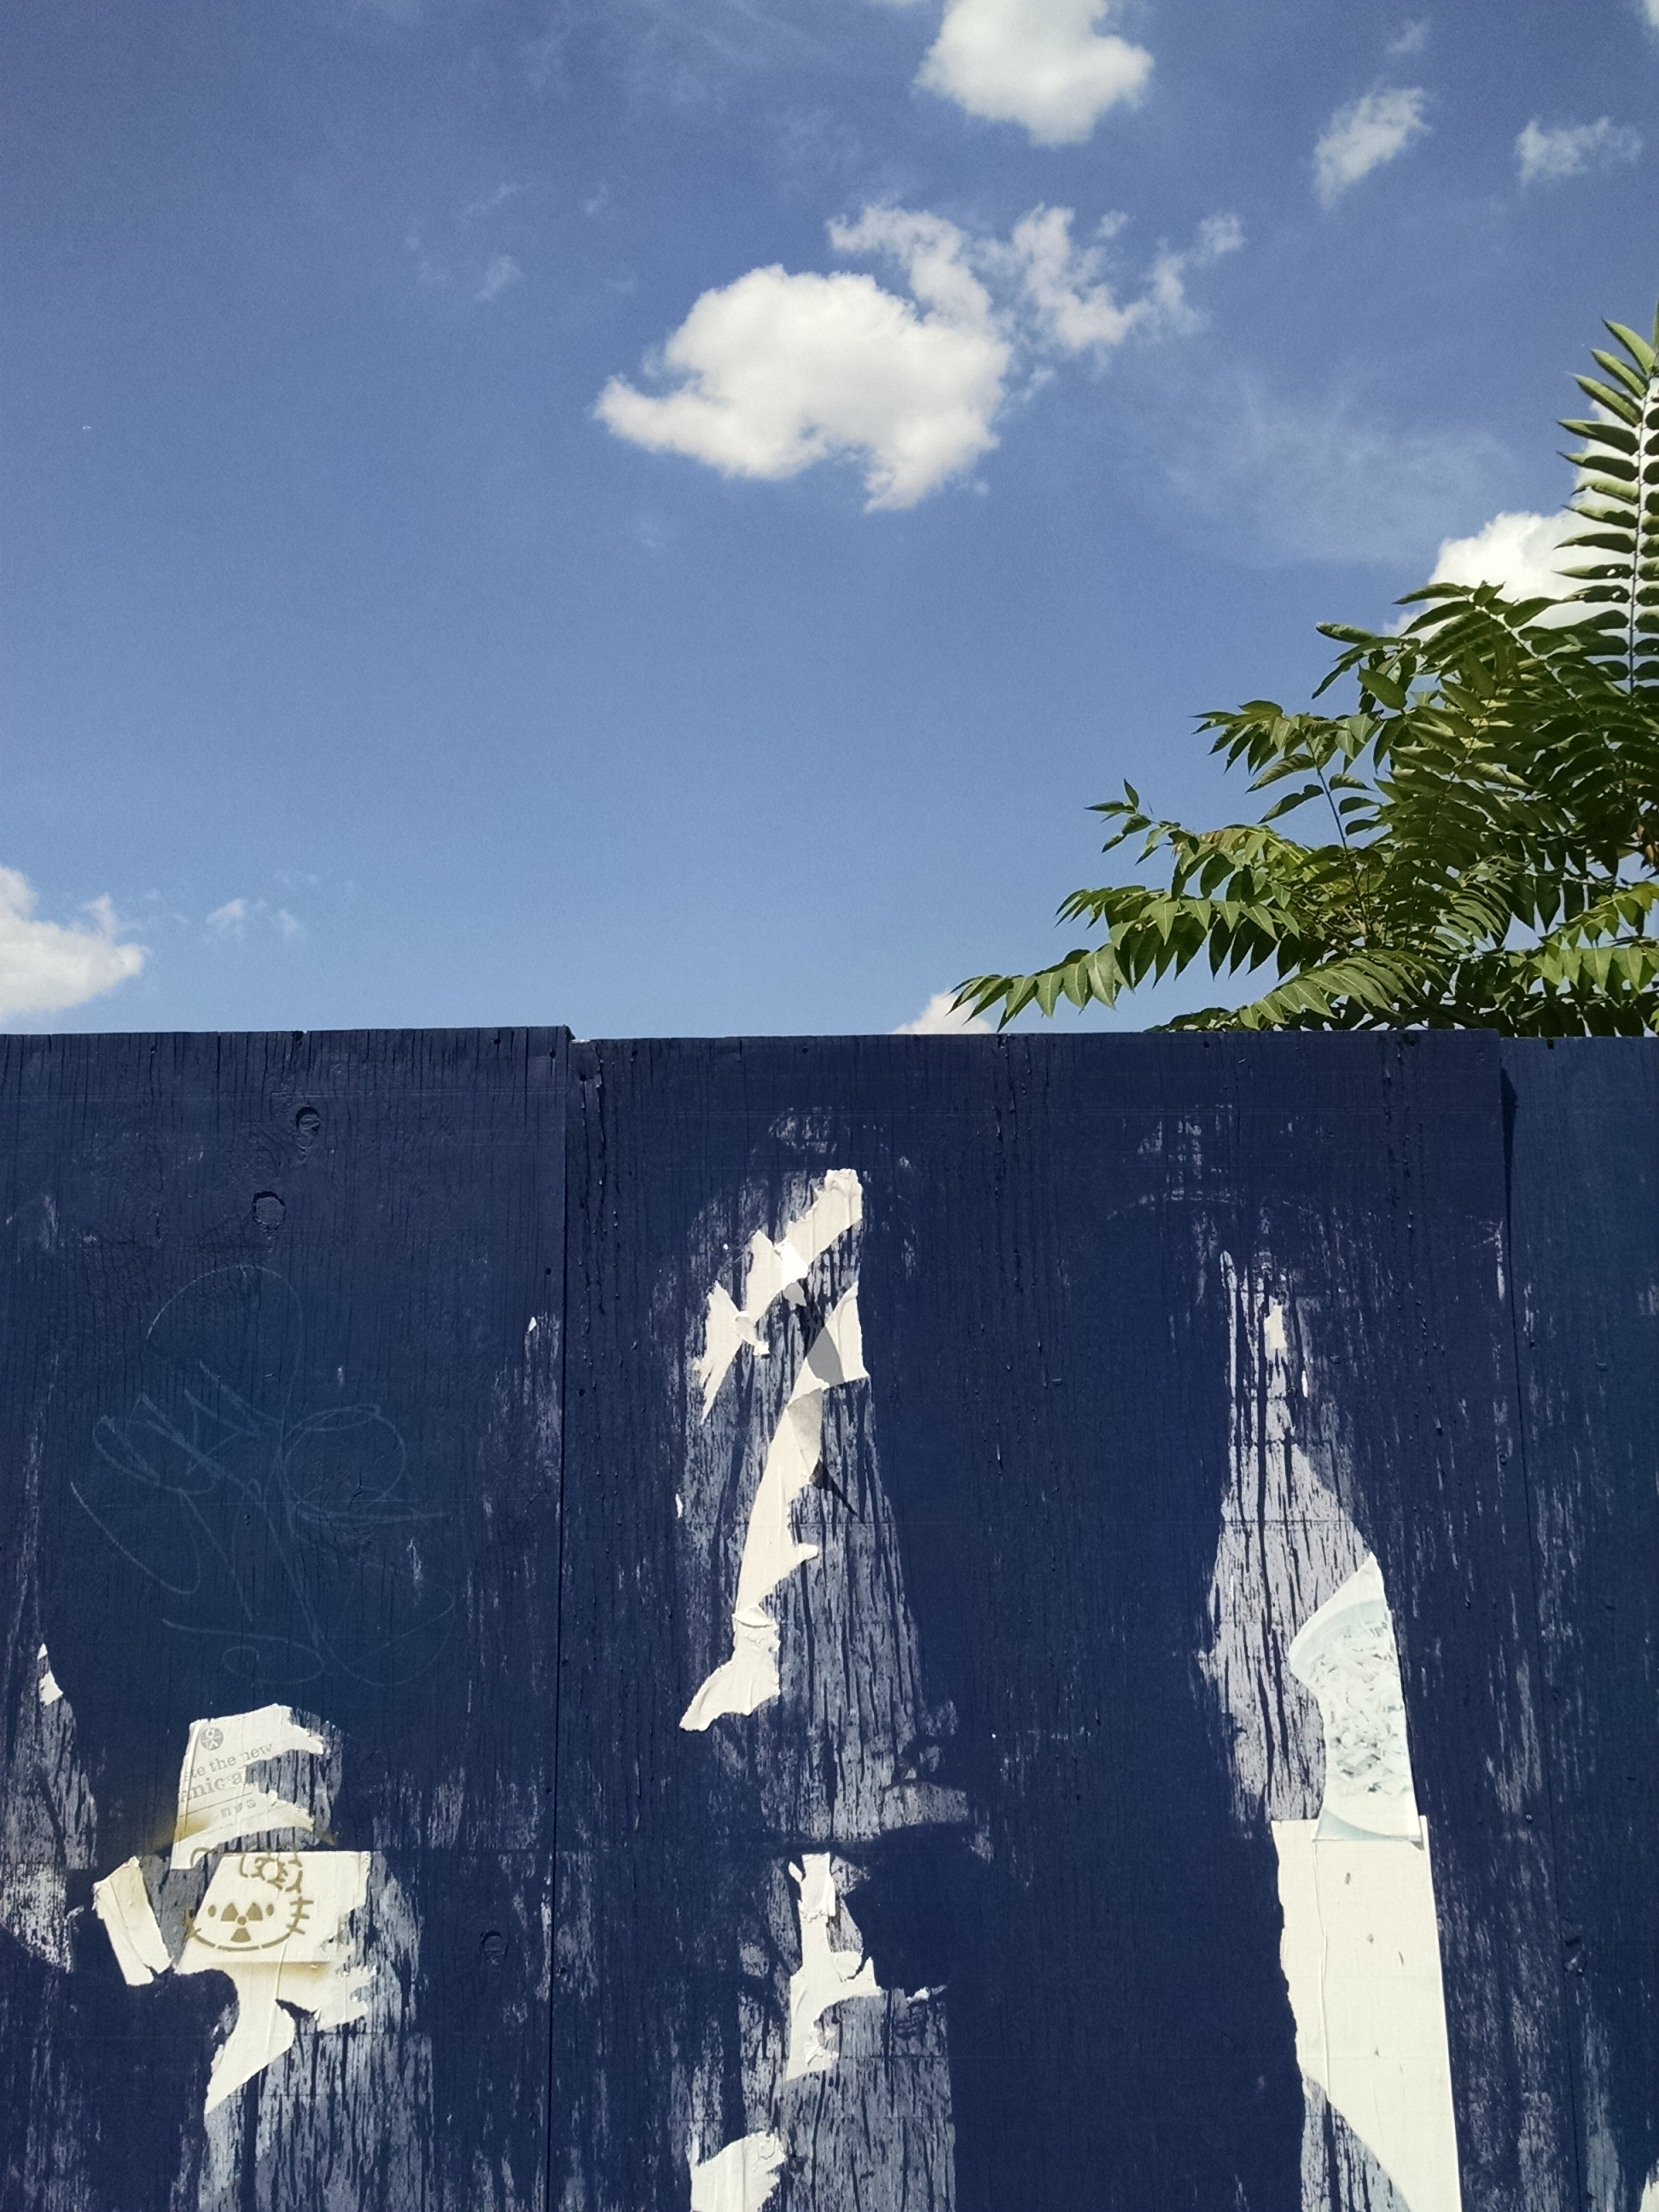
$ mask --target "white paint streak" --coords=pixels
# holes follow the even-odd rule
[[[231,1978],[239,1999],[235,2027],[214,2057],[204,2109],[211,2110],[290,2047],[295,2034],[291,2007],[311,2012],[322,2029],[367,2016],[362,1964],[341,1942],[343,1923],[364,1903],[370,1856],[367,1852],[248,1852],[221,1859],[191,1924],[177,1969],[182,1976],[218,1970]]]
[[[704,1680],[681,1719],[682,1729],[701,1732],[721,1714],[748,1715],[779,1695],[779,1628],[764,1601],[793,1570],[818,1555],[818,1546],[799,1540],[793,1531],[793,1504],[811,1482],[822,1455],[823,1392],[866,1376],[854,1285],[833,1308],[803,1363],[769,1445],[746,1531],[732,1614],[733,1654]]]
[[[825,2043],[822,2032],[823,2015],[830,2008],[854,1999],[878,1999],[884,1994],[876,1983],[873,1965],[864,1958],[862,1941],[850,1915],[839,1902],[829,1853],[808,1854],[789,1870],[797,1886],[801,1965],[789,1980],[789,2039],[786,2079],[827,2070],[835,2066],[839,2051]],[[835,1932],[849,1940],[838,1946],[831,1938]]]
[[[38,1656],[39,1675],[38,1692],[40,1704],[44,1706],[50,1706],[59,1701],[64,1694],[52,1670],[46,1645],[43,1642],[39,1648]]]
[[[762,2212],[776,2190],[778,2177],[787,2155],[783,2144],[769,2131],[748,2135],[728,2144],[708,2160],[692,2162],[690,2181],[691,2212]]]
[[[247,1782],[251,1766],[294,1752],[326,1753],[325,1739],[296,1723],[289,1707],[273,1705],[247,1713],[198,1720],[191,1727],[179,1778],[177,1817],[171,1864],[175,1870],[193,1866],[215,1848],[275,1830],[313,1831],[312,1817],[302,1808]]]
[[[814,1260],[862,1219],[862,1188],[855,1171],[834,1169],[827,1173],[815,1197],[801,1214],[789,1221],[775,1242],[757,1232],[751,1241],[742,1305],[738,1308],[723,1285],[716,1285],[708,1297],[704,1351],[697,1363],[705,1418],[739,1349],[745,1346],[765,1357],[758,1328],[779,1297],[796,1294]]]
[[[173,1965],[153,1910],[139,1860],[131,1856],[111,1875],[94,1884],[94,1909],[106,1931],[122,1975],[130,1986],[143,1986]]]

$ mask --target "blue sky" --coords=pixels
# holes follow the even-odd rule
[[[1237,805],[1190,732],[1199,710],[1264,694],[1299,702],[1322,667],[1321,619],[1378,620],[1461,539],[1498,574],[1545,559],[1569,478],[1553,428],[1603,313],[1646,326],[1659,286],[1659,0],[1466,0],[1417,12],[1358,0],[577,0],[560,6],[492,0],[29,0],[0,16],[0,1015],[11,1028],[237,1028],[568,1022],[581,1035],[890,1030],[968,972],[1054,957],[1055,902],[1096,872],[1090,803],[1129,776],[1155,805],[1216,819]]]

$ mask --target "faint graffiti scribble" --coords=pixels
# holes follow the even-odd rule
[[[242,1683],[290,1686],[332,1673],[380,1687],[408,1680],[434,1663],[452,1627],[457,1601],[446,1563],[445,1516],[414,1503],[403,1435],[374,1404],[296,1407],[304,1315],[292,1285],[267,1269],[236,1265],[202,1275],[168,1301],[148,1332],[142,1356],[143,1387],[126,1416],[97,1420],[92,1457],[72,1486],[76,1499],[109,1541],[167,1595],[166,1626],[217,1645],[220,1667]]]

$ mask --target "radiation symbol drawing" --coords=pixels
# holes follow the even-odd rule
[[[196,1940],[211,1948],[246,1952],[270,1949],[284,1943],[303,1929],[312,1905],[303,1887],[303,1862],[301,1854],[244,1853],[238,1857],[234,1872],[222,1865],[201,1911],[193,1919],[191,1931]]]

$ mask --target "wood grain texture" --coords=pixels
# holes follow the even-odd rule
[[[1504,1046],[1511,1320],[1521,1401],[1520,1451],[1528,1474],[1539,1602],[1541,1741],[1560,1918],[1559,1961],[1569,2031],[1583,2203],[1596,2209],[1638,2203],[1659,2164],[1659,1486],[1655,1480],[1659,1419],[1659,1066],[1646,1043],[1611,1042],[1596,1050],[1517,1043]]]

